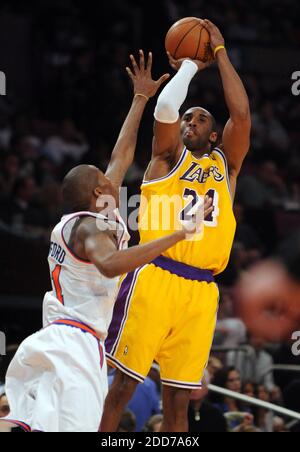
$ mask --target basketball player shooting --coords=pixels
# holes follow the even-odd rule
[[[214,212],[206,219],[202,240],[183,241],[162,254],[157,260],[126,276],[121,287],[107,341],[107,354],[109,363],[117,368],[115,378],[106,401],[101,431],[116,432],[124,408],[134,393],[137,384],[144,382],[154,359],[160,364],[163,387],[164,420],[162,432],[184,432],[188,430],[187,413],[191,391],[200,387],[209,356],[215,329],[219,295],[218,288],[213,279],[226,268],[234,239],[236,224],[232,208],[238,174],[249,148],[251,122],[248,98],[242,82],[229,59],[221,32],[213,23],[207,20],[201,22],[210,34],[211,45],[221,76],[226,101],[230,116],[223,133],[222,145],[216,149],[217,138],[216,123],[211,113],[200,107],[191,108],[180,119],[179,110],[187,96],[189,85],[196,74],[209,65],[200,61],[183,60],[177,61],[170,57],[171,66],[179,71],[161,93],[156,106],[152,158],[142,186],[142,196],[147,199],[146,218],[151,214],[153,195],[179,196],[186,200],[186,208],[179,214],[183,219],[189,217],[191,207],[207,194],[213,201]],[[166,235],[162,227],[157,230],[142,227],[143,221],[141,217],[140,232],[142,244]]]
[[[126,68],[134,84],[134,99],[128,116],[124,124],[105,175],[97,167],[85,165],[74,168],[65,178],[63,184],[63,198],[65,215],[52,232],[49,262],[53,290],[45,295],[43,309],[44,329],[30,337],[22,343],[8,370],[6,381],[6,391],[12,413],[3,420],[12,426],[17,425],[28,431],[59,432],[98,432],[104,403],[108,388],[104,343],[112,316],[113,306],[117,294],[118,276],[150,262],[168,248],[185,239],[187,234],[194,233],[202,222],[201,216],[196,215],[187,229],[183,228],[169,236],[141,246],[126,249],[129,236],[125,225],[115,209],[119,201],[119,190],[127,171],[133,160],[140,121],[147,102],[169,76],[165,75],[157,81],[151,80],[152,57],[150,53],[147,65],[141,50],[139,66],[131,56],[133,69]],[[213,209],[208,199],[205,205],[205,215],[210,215]],[[107,217],[103,215],[103,207],[107,202],[111,207]]]

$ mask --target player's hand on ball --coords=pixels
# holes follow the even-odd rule
[[[199,60],[192,60],[189,58],[185,58],[176,60],[176,59],[172,57],[172,56],[168,51],[167,53],[168,57],[170,66],[176,71],[178,71],[181,67],[182,63],[187,60],[190,60],[194,62],[198,66],[198,70],[201,71],[207,68],[211,65],[213,61],[210,61],[205,63]]]
[[[213,51],[218,47],[222,45],[225,45],[225,41],[223,36],[221,32],[217,26],[207,19],[203,20],[203,25],[206,29],[209,32],[210,36],[211,47]]]
[[[132,81],[134,86],[134,94],[141,94],[149,98],[153,97],[164,82],[170,78],[170,74],[164,74],[158,81],[153,80],[152,75],[152,70],[153,56],[151,52],[149,53],[147,62],[145,59],[144,52],[140,49],[139,56],[139,65],[134,56],[130,55],[131,62],[132,64],[132,68],[127,67],[126,69],[128,74]]]
[[[213,204],[213,199],[208,196],[206,196],[204,200],[204,204],[201,204],[197,209],[191,220],[182,221],[183,226],[183,230],[184,230],[186,234],[186,238],[192,238],[196,234],[201,233],[203,225],[205,219],[213,212],[214,208]]]

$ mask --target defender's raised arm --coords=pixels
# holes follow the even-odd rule
[[[121,130],[118,140],[112,153],[112,156],[106,174],[116,187],[120,187],[129,168],[133,162],[136,146],[139,127],[144,110],[148,100],[155,95],[162,84],[169,78],[168,74],[163,75],[158,81],[154,81],[151,74],[152,68],[152,53],[149,53],[148,60],[149,61],[145,62],[144,52],[140,49],[140,60],[138,65],[133,55],[131,55],[132,70],[127,66],[127,72],[133,83],[134,89],[134,96],[131,108]]]

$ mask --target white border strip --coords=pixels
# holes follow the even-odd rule
[[[211,152],[215,152],[218,153],[221,157],[224,163],[226,175],[227,184],[229,193],[233,203],[233,197],[231,191],[230,181],[228,164],[226,156],[223,151],[218,148],[216,148]]]

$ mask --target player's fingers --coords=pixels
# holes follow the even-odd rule
[[[166,81],[170,78],[170,74],[165,74],[156,82],[159,87]]]
[[[205,219],[214,211],[214,207],[211,207],[207,209],[204,211],[204,219]]]
[[[207,28],[211,28],[215,26],[210,20],[206,19],[204,19],[203,24],[203,25],[209,27]]]
[[[134,75],[129,67],[126,67],[126,70],[128,75],[131,79],[133,82],[134,78]]]
[[[151,74],[152,70],[153,59],[153,55],[152,52],[149,52],[148,57],[147,66],[146,71],[147,69],[148,74]]]
[[[213,203],[213,199],[207,195],[206,195],[204,203],[204,208],[208,208],[211,207],[212,203]]]
[[[145,58],[143,50],[141,50],[139,51],[140,59],[140,70],[144,72],[145,70]]]
[[[139,68],[136,61],[135,57],[134,57],[131,53],[130,58],[132,65],[135,76],[139,71]]]
[[[172,65],[176,65],[176,61],[177,62],[175,58],[170,54],[171,53],[167,51],[167,55],[170,63]]]

